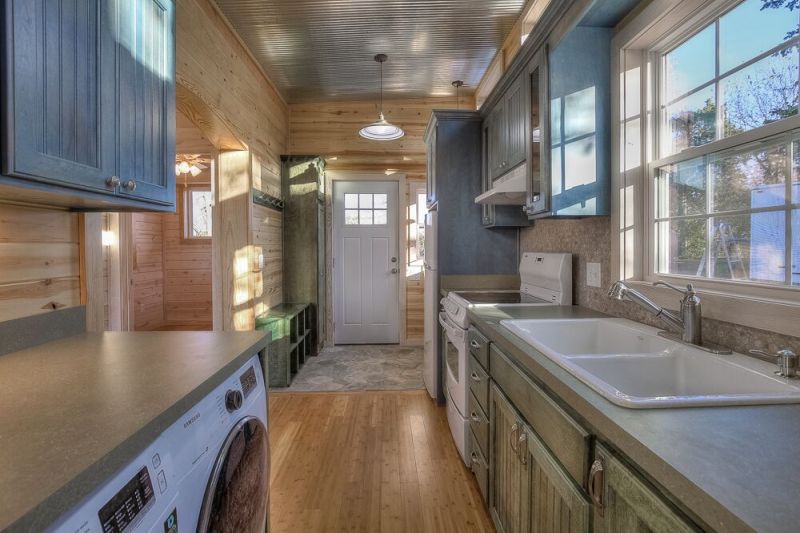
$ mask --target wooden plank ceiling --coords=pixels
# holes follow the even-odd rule
[[[217,0],[217,4],[289,103],[298,102],[373,98],[378,94],[379,70],[372,58],[377,53],[387,53],[390,59],[384,66],[384,85],[387,98],[426,98],[450,95],[453,91],[451,81],[461,78],[468,87],[475,87],[520,14],[525,0],[269,0]]]

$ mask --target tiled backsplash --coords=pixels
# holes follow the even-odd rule
[[[520,234],[520,252],[569,252],[573,254],[573,290],[575,303],[610,315],[626,318],[661,328],[663,323],[631,302],[620,302],[606,297],[607,289],[613,281],[611,277],[610,217],[595,217],[581,219],[538,220],[530,227],[523,229]],[[746,353],[748,349],[758,348],[774,351],[788,346],[800,354],[800,337],[793,337],[712,319],[703,318],[703,335],[706,340],[726,346],[736,351]],[[586,282],[587,263],[601,263],[601,288],[589,287]]]

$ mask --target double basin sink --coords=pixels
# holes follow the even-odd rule
[[[800,380],[792,380],[774,375],[775,365],[740,354],[718,355],[659,336],[656,329],[623,319],[502,320],[501,324],[601,395],[617,405],[630,408],[643,408],[800,403]]]

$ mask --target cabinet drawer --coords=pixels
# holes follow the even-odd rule
[[[488,501],[489,479],[489,465],[477,442],[475,435],[471,431],[470,435],[471,441],[471,455],[470,459],[471,463],[471,469],[476,477],[481,494],[485,503]]]
[[[473,394],[469,395],[468,415],[471,430],[477,441],[481,451],[486,458],[489,454],[488,452],[489,434],[489,422],[486,410],[482,408]]]
[[[484,412],[488,412],[489,398],[489,383],[490,379],[488,374],[474,357],[470,357],[469,376],[469,387],[472,394],[474,395]]]
[[[488,369],[489,363],[489,347],[490,341],[476,329],[470,328],[468,332],[468,344],[470,353],[473,355],[484,369]]]
[[[579,425],[538,386],[520,371],[500,350],[492,345],[490,354],[492,374],[494,380],[569,474],[580,486],[585,487],[587,481],[590,446],[590,434]]]

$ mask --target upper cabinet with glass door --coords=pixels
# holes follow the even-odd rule
[[[112,210],[119,208],[175,210],[174,148],[175,142],[174,81],[175,17],[173,0],[87,0],[66,3],[43,0],[9,0],[3,3],[5,30],[2,37],[7,65],[2,74],[5,114],[2,139],[4,144],[0,188],[5,199],[70,207]]]

